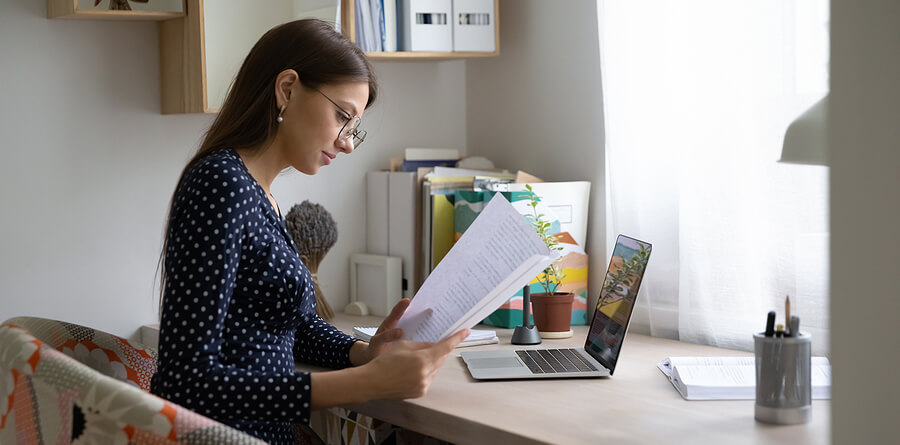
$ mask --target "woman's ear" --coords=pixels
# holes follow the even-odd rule
[[[276,101],[279,107],[287,105],[291,98],[292,88],[299,84],[299,77],[296,71],[292,69],[287,69],[278,74],[275,81],[275,89]]]

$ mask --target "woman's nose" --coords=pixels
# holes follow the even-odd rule
[[[352,138],[348,138],[344,139],[340,138],[336,140],[336,146],[339,150],[348,154],[352,153],[354,149]]]

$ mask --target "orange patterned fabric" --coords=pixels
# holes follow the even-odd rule
[[[262,444],[257,439],[148,393],[149,381],[156,368],[156,350],[97,330],[64,322],[21,316],[0,325],[0,444],[73,444],[88,443],[119,444]]]
[[[143,345],[134,344],[117,336],[100,331],[66,322],[28,317],[10,320],[15,323],[23,324],[23,328],[55,349],[71,357],[103,374],[129,383],[149,392],[149,380],[156,371],[156,350]]]

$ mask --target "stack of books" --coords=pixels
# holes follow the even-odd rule
[[[455,149],[427,148],[406,148],[403,160],[401,166],[401,170],[405,172],[417,172],[419,168],[450,167],[454,167],[460,158],[459,151]]]

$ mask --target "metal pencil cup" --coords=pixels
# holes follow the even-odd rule
[[[777,424],[794,424],[807,423],[811,417],[811,339],[808,334],[801,332],[793,337],[766,337],[763,333],[754,334],[756,390],[755,417],[758,421]]]

